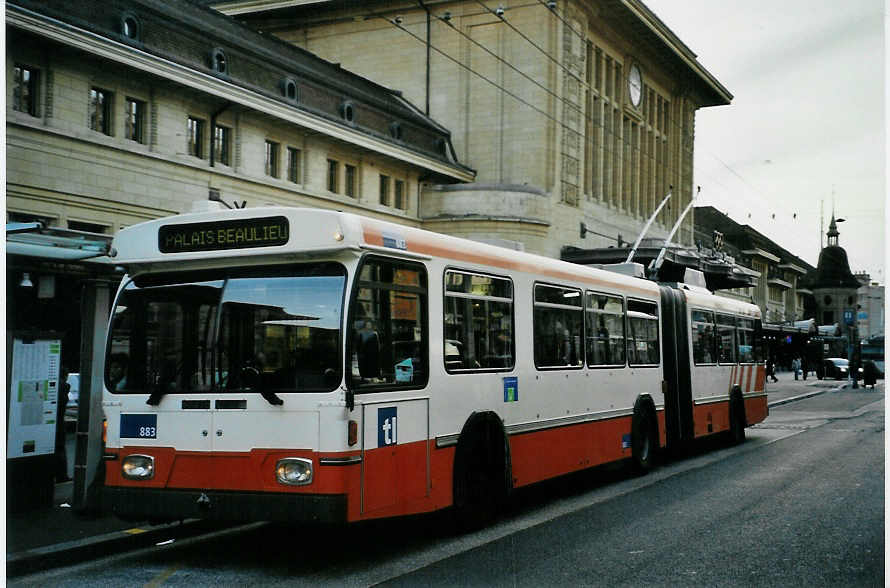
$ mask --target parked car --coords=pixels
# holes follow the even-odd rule
[[[838,380],[847,378],[849,371],[849,363],[847,359],[841,358],[828,358],[823,360],[822,367],[823,377],[826,379],[832,378]]]

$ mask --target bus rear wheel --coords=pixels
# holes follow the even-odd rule
[[[737,393],[732,396],[730,403],[730,440],[733,445],[737,445],[743,443],[746,438],[745,428],[747,423],[743,401],[740,394]]]
[[[646,474],[655,466],[658,449],[657,423],[651,402],[641,398],[636,401],[631,426],[631,446],[632,454],[631,463],[632,471],[638,475]]]

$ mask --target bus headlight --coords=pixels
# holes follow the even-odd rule
[[[151,456],[134,454],[126,457],[122,463],[122,473],[124,478],[135,480],[147,480],[153,478],[154,474],[154,458]]]
[[[312,483],[313,473],[313,468],[311,460],[303,458],[286,458],[279,460],[276,464],[276,476],[278,481],[283,484],[290,485],[306,485]]]

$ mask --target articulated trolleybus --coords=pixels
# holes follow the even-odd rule
[[[684,447],[701,437],[723,432],[743,441],[746,427],[767,417],[764,369],[758,358],[759,308],[680,284],[665,284],[339,212],[291,208],[257,208],[193,213],[143,223],[122,230],[113,242],[115,261],[129,270],[116,296],[107,347],[103,405],[107,421],[105,501],[122,518],[160,521],[187,518],[338,522],[427,512],[452,506],[464,517],[485,516],[516,488],[596,465],[625,460],[644,473],[661,450]]]

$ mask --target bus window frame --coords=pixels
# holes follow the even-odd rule
[[[628,337],[630,330],[630,312],[629,308],[631,302],[638,302],[653,305],[658,314],[655,317],[657,338],[655,347],[658,353],[658,362],[654,363],[631,363],[630,353],[626,353],[626,361],[629,368],[657,368],[661,366],[663,357],[661,348],[663,336],[662,329],[662,316],[660,303],[655,300],[628,296],[625,300],[625,319],[626,323],[625,338],[625,346],[629,340]]]
[[[589,369],[622,369],[628,366],[629,359],[627,351],[627,336],[628,330],[627,301],[624,295],[592,290],[585,290],[583,310],[584,314],[584,322],[583,326],[585,349],[585,356],[584,365]],[[599,295],[619,299],[622,306],[621,316],[623,329],[622,340],[622,345],[624,360],[622,363],[607,364],[591,364],[589,359],[586,355],[587,321],[587,312],[593,312],[589,310],[588,299],[591,295],[595,296]]]
[[[717,352],[717,364],[728,366],[739,364],[738,351],[738,317],[735,315],[715,311],[716,342]],[[734,361],[730,362],[725,362],[721,361],[720,326],[727,327],[730,325],[720,323],[720,317],[728,318],[732,320],[733,345],[732,347],[733,351]]]
[[[355,271],[347,302],[348,307],[344,314],[347,320],[342,333],[345,338],[345,347],[343,360],[344,373],[343,380],[347,390],[356,395],[362,395],[386,392],[414,390],[421,390],[429,386],[431,372],[430,357],[430,333],[429,304],[430,296],[429,279],[430,271],[426,264],[421,260],[381,254],[376,252],[362,255],[355,267]],[[424,303],[421,310],[421,345],[425,353],[426,368],[424,381],[408,386],[400,386],[393,383],[387,383],[356,385],[352,377],[353,330],[356,306],[354,302],[357,298],[362,283],[361,274],[366,264],[374,260],[381,260],[400,265],[413,264],[422,268],[426,282],[426,288],[418,287],[417,290],[423,290]]]
[[[584,294],[584,288],[550,282],[540,281],[534,281],[532,285],[531,307],[532,347],[532,359],[536,370],[541,371],[570,370],[580,370],[584,368],[586,363],[584,344],[584,323],[585,319]],[[535,308],[539,304],[544,308],[572,310],[577,309],[581,314],[581,339],[579,347],[580,360],[578,365],[562,365],[544,366],[538,365],[538,359],[535,355],[534,351],[535,347],[534,341],[536,333]],[[536,290],[538,286],[574,291],[578,292],[580,303],[577,307],[570,305],[560,305],[556,303],[539,303],[536,300]]]
[[[442,311],[443,341],[442,364],[447,374],[452,375],[487,373],[510,372],[516,369],[516,288],[515,283],[511,276],[498,274],[449,265],[443,268],[441,283],[442,291]],[[448,296],[447,283],[447,276],[451,272],[505,280],[510,283],[512,297],[509,301],[511,306],[511,334],[510,347],[512,363],[509,367],[489,368],[476,368],[470,367],[454,369],[449,369],[446,364],[444,349],[446,340],[445,336],[445,322],[446,300]],[[488,297],[499,301],[505,300],[498,297]]]
[[[759,348],[764,345],[759,341],[762,336],[762,323],[761,319],[748,317],[744,317],[736,316],[736,345],[740,346],[739,332],[744,330],[752,332],[752,361],[748,362],[742,362],[740,355],[737,358],[738,365],[756,365],[762,362],[758,357]],[[741,327],[741,321],[750,321],[752,325],[751,329]]]
[[[689,339],[690,351],[692,355],[692,365],[699,367],[718,366],[716,313],[713,309],[697,308],[690,308],[690,316],[689,321],[690,335]],[[711,350],[713,360],[709,362],[702,362],[698,361],[695,355],[695,345],[696,337],[695,326],[696,322],[702,323],[702,321],[696,321],[694,317],[696,313],[706,313],[710,315],[711,319],[710,323],[712,330],[712,339],[713,343]]]

